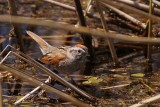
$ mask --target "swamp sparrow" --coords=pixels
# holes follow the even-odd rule
[[[50,64],[54,66],[56,70],[63,73],[63,74],[67,74],[67,75],[77,71],[79,71],[83,69],[87,60],[88,52],[88,50],[86,46],[79,44],[78,44],[74,46],[57,47],[52,46],[49,44],[39,36],[34,33],[30,31],[27,31],[27,34],[31,37],[39,44],[41,51],[43,55],[41,59],[41,61],[47,64]]]

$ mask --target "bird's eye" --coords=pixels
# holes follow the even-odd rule
[[[80,50],[78,50],[78,53],[82,53],[82,51]]]

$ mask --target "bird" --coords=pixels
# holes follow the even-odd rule
[[[73,46],[62,46],[58,47],[52,46],[39,36],[36,34],[30,31],[26,31],[27,34],[37,42],[42,53],[42,57],[40,59],[43,63],[47,64],[51,64],[57,71],[67,75],[72,74],[77,71],[83,70],[87,61],[88,52],[88,48],[85,46],[81,44],[77,44]]]

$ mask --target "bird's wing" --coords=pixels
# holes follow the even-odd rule
[[[52,51],[54,47],[53,47],[46,42],[46,41],[36,34],[30,31],[26,31],[27,34],[31,37],[38,43],[43,54],[44,55]],[[55,49],[56,51],[56,48]]]
[[[64,54],[60,52],[61,53],[49,53],[46,55],[42,56],[41,61],[47,64],[51,64],[55,66],[58,66],[59,62],[65,59],[66,58],[66,54]]]

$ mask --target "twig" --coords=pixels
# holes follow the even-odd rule
[[[153,0],[153,3],[159,6],[160,6],[160,2],[156,0]]]
[[[111,52],[112,58],[115,64],[116,64],[120,63],[118,61],[117,55],[115,49],[115,48],[111,39],[109,38],[108,37],[108,42],[109,48]],[[103,12],[101,6],[100,8],[100,3],[96,0],[94,1],[96,1],[96,5],[99,13],[100,14],[101,22],[103,26],[104,30],[105,28],[105,34],[108,30],[105,19],[104,18]]]
[[[119,85],[108,87],[103,87],[100,89],[105,90],[116,88],[120,88],[125,87],[131,84],[121,84],[123,85]]]
[[[12,22],[16,23],[36,25],[42,26],[46,26],[56,29],[61,30],[72,31],[81,33],[90,34],[96,37],[110,38],[124,41],[132,42],[141,44],[148,43],[148,42],[154,44],[160,44],[160,39],[158,38],[150,38],[150,40],[147,39],[149,38],[144,37],[130,36],[123,34],[121,34],[114,32],[115,33],[111,32],[106,32],[105,34],[105,32],[90,28],[82,27],[76,27],[72,25],[59,23],[49,20],[51,21],[46,20],[48,21],[45,20],[32,18],[22,17],[16,16],[12,16]],[[10,19],[8,15],[0,15],[0,22],[10,22]],[[39,23],[40,22],[42,23]]]
[[[114,24],[121,23],[125,25],[127,26],[125,27],[128,27],[132,29],[137,31],[141,31],[141,28],[137,26],[132,24],[133,23],[128,23],[128,21],[122,20],[122,19],[118,17],[114,18],[110,17],[105,17],[106,22],[113,23]],[[100,20],[100,16],[98,15],[94,15],[93,19],[94,17],[96,20]],[[110,28],[114,30],[116,29],[114,28]],[[91,17],[91,16],[90,15],[90,17]],[[121,25],[120,24],[120,26],[121,26]]]
[[[43,0],[45,1],[53,4],[64,8],[72,11],[76,11],[76,8],[75,7],[64,4],[53,0]]]
[[[157,101],[160,100],[160,94],[157,95],[152,97],[144,100],[136,104],[129,106],[130,107],[141,107],[149,104]]]
[[[149,86],[145,83],[143,82],[145,81],[141,81],[141,83],[145,86],[151,91],[155,94],[158,92],[155,91]]]
[[[149,8],[149,6],[144,4],[135,2],[136,1],[126,0],[115,0],[123,3],[124,3],[128,5],[133,6],[140,9],[145,11],[148,12]],[[160,15],[160,9],[156,8],[154,8],[154,11],[156,15]]]
[[[141,51],[137,52],[135,52],[127,55],[123,57],[119,58],[119,61],[128,60],[126,59],[132,58],[137,56],[142,55],[143,52]]]
[[[105,3],[102,3],[103,5],[109,8],[115,12],[119,15],[129,20],[135,24],[139,26],[144,29],[146,28],[146,25],[141,22],[138,20],[129,15],[118,9],[112,6]]]
[[[106,22],[113,23],[113,24],[122,23],[122,27],[125,27],[123,26],[124,24],[127,29],[128,27],[134,30],[141,32],[142,28],[136,25],[131,24],[133,23],[128,23],[128,21],[126,21],[118,17],[114,18],[109,17],[105,17]],[[115,30],[115,28],[111,28],[114,30]],[[120,24],[119,26],[121,26]]]

